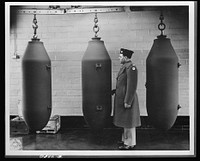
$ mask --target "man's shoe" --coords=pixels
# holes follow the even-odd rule
[[[123,144],[125,145],[119,146],[119,150],[135,150],[135,146],[130,146]]]

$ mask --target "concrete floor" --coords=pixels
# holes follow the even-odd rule
[[[61,130],[56,134],[34,134],[14,135],[10,135],[10,139],[20,139],[22,145],[21,150],[118,150],[117,141],[120,140],[122,130],[119,128],[111,128],[105,129],[97,134],[93,133],[90,128],[78,128],[76,129],[71,128],[67,129]],[[166,132],[162,132],[155,129],[137,129],[137,143],[136,150],[189,150],[189,130],[170,130]]]

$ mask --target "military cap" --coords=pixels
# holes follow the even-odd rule
[[[130,59],[131,58],[133,53],[135,52],[132,51],[127,49],[121,48],[120,50],[120,54],[123,54],[121,55],[126,56]]]

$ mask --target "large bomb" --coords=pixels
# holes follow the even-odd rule
[[[30,130],[33,131],[41,130],[45,127],[49,120],[51,113],[52,106],[51,91],[51,61],[47,53],[43,43],[34,35],[34,36],[31,41],[29,41],[23,57],[22,60],[22,96],[23,100],[22,113],[25,121]]]
[[[104,42],[105,41],[99,40],[102,38],[95,36],[92,40],[88,42],[88,45],[82,59],[82,108],[84,117],[90,128],[94,130],[94,131],[99,130],[104,128],[108,122],[110,118],[111,112],[111,105],[112,101],[111,94],[111,60],[109,55],[105,47]]]
[[[169,38],[166,38],[166,35],[161,34],[160,36],[157,36],[157,39],[155,39],[152,47],[146,60],[146,102],[148,117],[151,124],[156,128],[163,130],[167,130],[171,128],[175,122],[176,118],[177,118],[178,110],[180,107],[178,103],[179,99],[178,76],[178,69],[180,65],[178,61],[178,58],[173,47]]]

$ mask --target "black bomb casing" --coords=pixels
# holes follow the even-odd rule
[[[39,39],[32,39],[32,41],[29,41],[23,57],[22,60],[22,94],[23,102],[22,113],[25,121],[30,130],[33,131],[41,130],[45,127],[49,120],[51,113],[52,104],[51,87],[51,61],[44,47],[43,42],[39,41]]]
[[[88,46],[83,56],[82,61],[82,108],[84,117],[90,128],[96,131],[103,129],[108,122],[111,114],[111,105],[112,101],[111,94],[111,60],[105,47],[104,42],[99,37],[95,37],[90,41],[88,42]]]
[[[146,60],[146,104],[148,116],[150,123],[156,128],[163,130],[167,130],[171,128],[175,122],[178,112],[179,107],[178,102],[179,98],[178,87],[178,69],[180,64],[178,62],[178,58],[171,44],[170,39],[163,35],[160,35],[155,39],[152,47]]]

